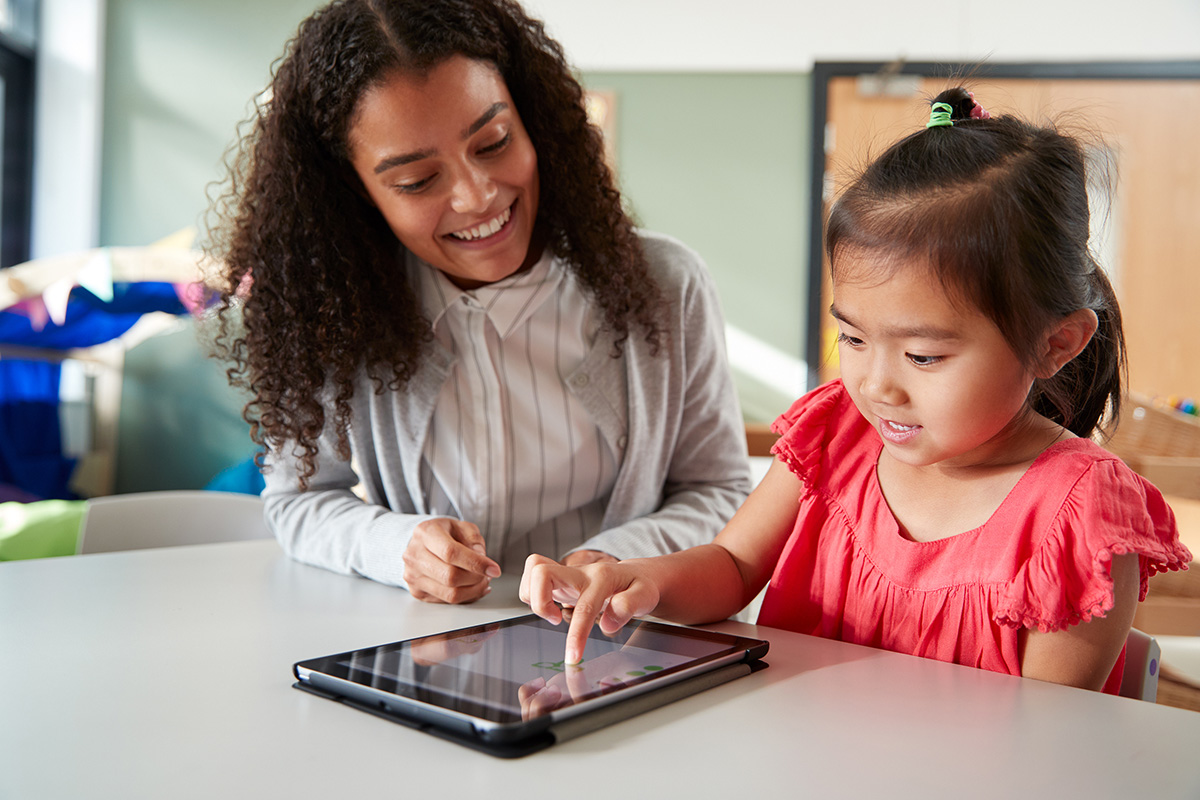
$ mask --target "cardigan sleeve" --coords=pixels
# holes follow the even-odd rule
[[[628,362],[628,442],[623,465],[606,512],[604,529],[575,549],[595,549],[622,559],[659,555],[711,542],[742,503],[751,488],[744,423],[726,354],[723,317],[715,286],[700,256],[670,237],[643,233],[642,238],[650,267],[660,279],[669,303],[669,338],[654,354],[632,335],[623,344]]]
[[[384,505],[365,501],[352,490],[360,481],[351,463],[337,456],[335,437],[327,427],[317,441],[316,472],[310,477],[307,491],[300,491],[298,483],[298,457],[286,450],[269,450],[267,457],[263,495],[265,520],[283,549],[296,560],[346,575],[359,575],[383,583],[407,588],[402,557],[417,525],[436,516],[393,510]]]

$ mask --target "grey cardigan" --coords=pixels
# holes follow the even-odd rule
[[[627,338],[615,359],[613,337],[603,330],[580,368],[567,378],[568,388],[592,416],[618,459],[618,475],[598,534],[570,548],[600,550],[621,559],[661,554],[711,541],[742,502],[750,487],[744,428],[725,353],[723,321],[713,282],[699,256],[676,239],[641,231],[647,263],[668,302],[666,318],[671,341],[655,355],[636,332]],[[346,574],[353,574],[404,587],[402,555],[417,524],[437,516],[428,514],[419,480],[422,449],[436,400],[453,364],[453,356],[433,342],[420,369],[403,390],[376,394],[373,382],[361,374],[354,388],[349,439],[354,465],[338,458],[329,426],[318,440],[317,470],[305,492],[298,491],[296,460],[279,452],[269,452],[264,494],[267,522],[284,549],[295,559]],[[350,490],[361,481],[366,503]],[[543,554],[560,559],[567,552]]]

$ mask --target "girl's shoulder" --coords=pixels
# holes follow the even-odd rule
[[[871,467],[877,457],[881,444],[872,429],[859,412],[839,379],[823,384],[800,398],[772,423],[772,431],[780,436],[771,451],[811,488],[827,477],[832,469],[844,473],[858,471]]]
[[[1059,494],[1062,498],[1057,508],[1058,513],[1068,513],[1092,507],[1097,502],[1107,509],[1107,517],[1115,515],[1125,518],[1132,514],[1140,517],[1145,511],[1156,516],[1171,516],[1171,511],[1157,488],[1130,468],[1116,455],[1089,439],[1073,438],[1051,446],[1037,458],[1019,485],[1032,494],[1039,503],[1054,505]]]
[[[1159,490],[1130,469],[1122,460],[1088,439],[1074,439],[1052,446],[1035,461],[1015,492],[1025,496],[1014,505],[1024,506],[1029,518],[1022,524],[1013,517],[1004,521],[1032,533],[1026,558],[1000,603],[996,619],[1011,624],[1054,631],[1104,613],[1112,607],[1113,599],[1109,565],[1114,556],[1137,552],[1141,568],[1141,599],[1145,599],[1148,578],[1159,572],[1186,568],[1192,556],[1179,540],[1173,513]]]

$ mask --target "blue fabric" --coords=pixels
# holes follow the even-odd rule
[[[58,407],[59,403],[60,366],[54,363],[0,359],[0,481],[41,497],[51,499],[76,499],[68,484],[76,460],[63,457]],[[0,311],[0,344],[59,350],[88,347],[115,339],[129,330],[143,314],[158,311],[179,315],[187,312],[171,282],[125,282],[113,284],[113,300],[105,301],[78,285],[71,290],[63,326],[48,321],[40,332],[25,313],[13,310]]]
[[[221,471],[203,488],[207,490],[224,491],[255,495],[260,495],[265,485],[264,479],[253,457]]]
[[[67,486],[76,461],[62,456],[61,432],[58,414],[60,367],[57,363],[0,359],[0,483],[7,484],[39,497],[51,499],[76,499]]]
[[[48,322],[40,332],[34,329],[30,318],[24,313],[10,310],[0,311],[0,343],[51,349],[66,349],[96,345],[119,337],[131,328],[143,314],[157,310],[178,315],[187,313],[172,284],[164,282],[113,283],[114,299],[107,303],[82,287],[74,287],[71,292],[63,326]]]

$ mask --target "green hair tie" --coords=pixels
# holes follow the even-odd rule
[[[953,122],[951,118],[952,108],[949,104],[941,102],[936,102],[932,104],[930,118],[925,128],[930,128],[946,126],[953,126]]]

